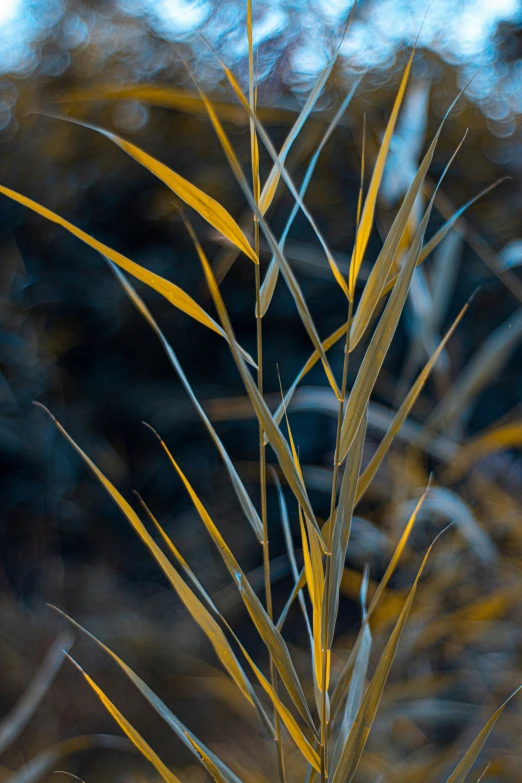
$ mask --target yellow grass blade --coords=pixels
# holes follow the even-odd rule
[[[403,402],[378,447],[361,475],[357,489],[356,503],[361,499],[374,477],[392,443],[415,403],[441,353],[469,307],[469,301],[462,309],[441,342],[424,367]]]
[[[99,102],[121,100],[135,100],[154,106],[163,107],[198,116],[206,116],[206,109],[198,93],[175,88],[170,86],[166,87],[158,85],[143,84],[125,85],[112,85],[108,84],[89,88],[80,88],[67,91],[53,99],[57,104]],[[241,106],[216,98],[213,102],[220,119],[237,124],[247,124],[250,120]],[[281,109],[274,107],[259,107],[257,112],[261,120],[276,124],[288,125],[294,122],[296,111]]]
[[[504,180],[500,179],[492,185],[485,189],[459,209],[425,245],[420,253],[417,265],[425,261],[428,257],[437,247],[444,238],[450,229],[454,226],[465,211],[480,198]],[[299,384],[320,359],[319,354],[314,350],[285,395],[284,400],[285,405],[289,407],[290,402]],[[325,352],[335,345],[346,333],[347,325],[344,321],[341,326],[322,342],[322,347]],[[381,299],[393,289],[399,275],[395,275],[384,287],[381,293]],[[274,420],[278,423],[283,419],[283,404],[280,404],[274,416]]]
[[[442,121],[427,151],[386,237],[383,246],[366,282],[355,316],[350,337],[350,351],[355,349],[366,331],[376,307],[383,294],[389,275],[401,245],[401,241],[410,222],[421,188],[431,164],[436,147],[446,120],[461,94],[459,94],[451,104]],[[451,159],[450,164],[463,143],[463,139]],[[417,263],[421,263],[420,254]],[[413,235],[411,242],[415,239]]]
[[[299,191],[299,198],[303,200],[312,177],[320,155],[345,112],[361,80],[357,79],[332,119],[308,166]],[[274,256],[270,263],[261,288],[261,316],[265,315],[272,299],[279,273],[279,266]],[[279,243],[279,248],[283,253],[285,243],[299,209],[299,205],[295,203]]]
[[[403,264],[398,278],[360,366],[358,374],[347,403],[341,431],[340,462],[344,460],[358,429],[364,411],[396,330],[406,299],[411,281],[422,247],[424,236],[437,192],[443,179],[461,146],[462,140],[444,170],[420,224],[410,249]]]
[[[50,648],[42,664],[21,698],[0,722],[0,755],[4,752],[14,741],[26,726],[43,698],[49,689],[62,664],[66,654],[74,641],[69,633],[64,633],[59,635]]]
[[[176,354],[144,302],[126,278],[112,262],[108,261],[113,272],[138,311],[152,328],[158,337],[169,361],[179,378],[184,388],[202,421],[214,444],[225,466],[240,504],[259,541],[263,539],[263,530],[261,521],[257,512],[237,471],[222,442],[195,394],[180,364]]]
[[[481,198],[507,179],[504,177],[497,180],[468,201],[453,214],[425,245],[422,250],[417,263],[418,266],[425,261],[438,246],[453,227],[457,228],[459,220],[466,211]],[[384,296],[391,291],[397,279],[398,275],[394,275],[386,284],[382,291],[381,296]]]
[[[246,608],[263,642],[268,650],[293,701],[303,718],[314,732],[314,726],[302,688],[286,645],[280,633],[276,629],[254,591],[235,557],[185,475],[162,439],[155,432],[164,451],[178,474],[209,534],[216,545],[223,560],[239,591]]]
[[[371,681],[364,696],[346,743],[341,753],[339,762],[332,775],[332,783],[344,783],[351,780],[356,770],[365,747],[379,704],[398,646],[407,619],[411,608],[418,584],[427,561],[434,545],[442,533],[435,540],[428,550],[423,560],[413,585],[395,626],[388,640]]]
[[[99,698],[103,705],[118,725],[143,756],[151,763],[166,783],[181,783],[176,775],[169,770],[149,745],[137,731],[127,720],[99,687],[92,679],[79,665],[76,661],[68,656],[82,674],[86,681]]]
[[[378,604],[390,580],[393,575],[406,546],[411,532],[415,523],[419,512],[425,500],[430,488],[429,483],[428,486],[418,502],[405,527],[398,544],[394,552],[386,570],[373,596],[368,613],[368,619],[370,619]]]
[[[211,104],[198,86],[202,99],[207,107],[209,117],[235,176],[242,190],[255,218],[260,226],[272,252],[276,258],[296,305],[298,312],[310,338],[321,359],[325,373],[334,392],[339,399],[340,393],[326,356],[322,348],[321,342],[314,323],[298,282],[290,265],[279,248],[274,236],[254,199],[233,148]],[[264,131],[257,121],[255,114],[251,114],[255,122],[256,130]],[[246,100],[243,96],[248,112],[250,112],[250,108]]]
[[[129,504],[118,491],[76,443],[62,426],[43,405],[36,403],[40,407],[49,415],[57,428],[92,471],[111,498],[127,519],[140,538],[147,547],[191,615],[209,639],[220,661],[248,701],[253,704],[250,692],[250,686],[221,628],[206,608],[187,585],[174,568],[168,559],[148,532],[140,519]]]
[[[291,147],[301,131],[307,119],[314,107],[327,82],[337,58],[338,54],[338,49],[320,74],[305,103],[302,108],[298,117],[286,139],[278,156],[280,164],[284,165],[286,159]],[[281,177],[281,169],[274,164],[267,180],[263,188],[260,204],[260,208],[263,215],[266,213],[272,202]],[[237,82],[234,80],[233,88],[238,96]]]
[[[467,775],[504,709],[513,697],[521,690],[522,686],[519,686],[496,711],[487,722],[475,739],[454,771],[447,780],[446,783],[464,783]]]
[[[132,143],[103,128],[67,117],[56,117],[59,119],[74,123],[97,132],[103,135],[122,149],[126,153],[168,186],[179,198],[192,208],[205,220],[255,263],[259,263],[258,258],[238,224],[230,214],[221,204],[177,173]]]
[[[390,145],[409,76],[415,51],[414,49],[411,54],[402,78],[392,111],[379,152],[364,205],[361,218],[357,232],[354,251],[349,276],[349,295],[353,299],[357,278],[373,225],[376,202]]]
[[[240,101],[250,115],[260,138],[263,142],[272,159],[277,170],[287,186],[293,197],[314,231],[325,253],[335,279],[345,294],[348,296],[348,286],[313,217],[305,205],[284,166],[276,152],[268,135],[249,105],[247,100],[243,93],[239,84],[228,67],[220,60],[221,65],[229,81]],[[279,253],[275,252],[275,256],[279,259]],[[276,193],[275,188],[272,196]],[[260,215],[264,214],[260,210]]]
[[[171,711],[166,705],[134,671],[115,653],[93,634],[60,609],[51,605],[50,607],[99,646],[118,666],[137,689],[187,748],[196,755],[189,739],[197,740],[195,736],[190,731]],[[207,754],[219,768],[229,783],[241,783],[235,774],[216,756],[198,740],[199,746],[203,748]]]
[[[188,740],[200,758],[205,768],[216,783],[228,783],[227,779],[221,772],[215,763],[211,759],[203,748],[199,744],[199,743],[188,734],[187,735]]]
[[[213,300],[226,333],[229,339],[233,357],[257,416],[270,444],[275,452],[280,466],[290,487],[295,495],[305,514],[316,530],[320,538],[320,532],[303,481],[297,470],[288,445],[272,416],[250,373],[237,349],[233,330],[222,298],[209,263],[191,226],[187,222],[187,227],[195,244]]]
[[[149,271],[97,240],[59,216],[36,202],[10,189],[0,185],[0,193],[25,206],[51,221],[61,226],[120,267],[161,294],[176,307],[220,335],[225,336],[221,328],[194,300],[179,287],[167,280]],[[250,357],[248,362],[255,364]]]
[[[318,771],[320,770],[319,756],[310,743],[304,735],[296,721],[290,712],[279,698],[274,688],[262,673],[241,643],[239,643],[245,657],[249,663],[259,682],[271,700],[281,719],[295,743],[307,761]]]

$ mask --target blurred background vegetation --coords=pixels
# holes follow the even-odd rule
[[[509,176],[470,208],[414,282],[413,294],[374,393],[366,461],[425,360],[466,300],[478,289],[472,304],[376,480],[359,506],[343,586],[340,649],[350,648],[358,619],[357,595],[365,562],[378,580],[411,507],[434,471],[434,489],[409,553],[376,620],[376,634],[387,632],[429,537],[452,518],[458,525],[434,557],[399,654],[360,780],[402,782],[439,778],[458,744],[473,735],[483,716],[522,681],[521,417],[522,261],[522,8],[517,0],[433,0],[421,32],[409,90],[383,184],[376,225],[385,232],[422,153],[455,94],[475,76],[441,134],[425,196],[468,128],[468,135],[437,200],[429,235],[455,210],[496,180]],[[58,227],[2,198],[0,205],[0,441],[1,445],[0,714],[7,714],[24,690],[63,623],[45,606],[47,601],[64,608],[123,656],[189,725],[197,719],[201,735],[248,783],[272,778],[262,739],[252,747],[252,715],[245,715],[203,640],[124,520],[32,402],[44,402],[127,497],[139,490],[247,644],[257,650],[242,608],[178,480],[142,420],[161,432],[262,593],[261,552],[239,510],[221,464],[152,331],[138,315],[102,259]],[[246,209],[183,61],[217,103],[242,161],[249,162],[248,123],[225,85],[215,48],[246,87],[248,78],[245,4],[237,0],[120,0],[4,0],[0,13],[0,182],[35,199],[142,265],[174,281],[211,311],[200,268],[168,190],[104,137],[49,115],[64,114],[116,130],[216,197],[238,220]],[[287,166],[298,183],[338,104],[362,74],[356,94],[321,158],[305,199],[342,267],[347,269],[354,235],[364,117],[370,170],[403,68],[427,10],[422,0],[360,0],[352,27],[342,45],[342,29],[351,5],[343,0],[254,1],[254,38],[261,118],[279,147],[321,70],[340,43],[340,56],[316,109],[293,147]],[[140,290],[173,345],[191,382],[256,497],[257,428],[223,340],[190,321],[149,290]],[[3,777],[59,740],[85,733],[112,731],[111,721],[67,664],[25,731],[1,758]],[[316,367],[295,398],[290,414],[315,509],[327,517],[337,409],[326,396],[322,371]],[[286,287],[280,282],[264,325],[267,400],[278,405],[278,369],[286,389],[312,351]],[[323,339],[345,318],[343,298],[304,218],[298,215],[286,246]],[[164,758],[183,771],[186,783],[206,778],[91,644],[79,638],[76,653],[137,727],[153,727]],[[214,265],[241,344],[255,353],[254,291],[251,265],[242,258],[230,266],[228,250],[205,223],[194,221]],[[87,780],[146,780],[146,763],[118,749],[76,755],[60,765]],[[519,781],[522,714],[516,705],[489,745],[489,780]],[[269,493],[275,608],[283,607],[292,583],[273,490]],[[270,217],[276,235],[282,232],[293,201],[282,187]],[[298,665],[305,636],[296,611],[289,619],[290,640]],[[368,270],[382,241],[375,230],[362,270]],[[332,366],[339,376],[343,351],[332,351]]]

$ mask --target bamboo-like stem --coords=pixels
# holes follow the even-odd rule
[[[273,621],[273,611],[270,570],[270,558],[267,511],[266,472],[266,455],[264,439],[265,434],[261,423],[259,429],[260,496],[261,516],[263,531],[263,564],[266,608],[269,618]],[[257,359],[258,368],[257,377],[258,389],[262,396],[264,387],[261,300],[261,287],[260,266],[257,262],[255,269],[256,325]],[[256,97],[253,51],[252,22],[252,0],[247,0],[247,22],[249,65],[249,101],[252,111],[256,110]],[[251,117],[250,122],[251,154],[253,194],[256,205],[259,209],[260,196],[259,163],[256,131],[254,123]],[[274,723],[280,783],[286,783],[280,716],[274,707]],[[260,245],[259,222],[254,215],[254,248],[258,260],[260,253]],[[270,678],[272,686],[277,694],[278,690],[277,672],[272,656],[270,656]]]
[[[328,603],[331,557],[330,553],[332,528],[336,505],[339,465],[339,451],[347,383],[349,364],[350,334],[351,332],[350,325],[353,313],[353,298],[349,299],[347,320],[348,326],[346,333],[344,352],[341,388],[341,397],[338,410],[335,447],[330,509],[330,537],[326,542],[328,550],[325,563],[325,581],[324,590],[322,631],[323,635],[322,644],[323,651],[322,662],[322,686],[320,756],[321,764],[321,783],[326,783],[328,776],[328,755],[327,751],[328,735],[328,723],[326,717],[326,708],[327,690],[326,686],[327,672],[327,659],[329,651],[326,646],[328,627],[328,618],[326,614]]]

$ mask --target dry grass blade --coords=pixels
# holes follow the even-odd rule
[[[126,278],[112,262],[108,261],[111,268],[127,294],[139,312],[150,325],[158,337],[170,363],[177,374],[184,388],[208,432],[226,468],[241,506],[259,541],[263,539],[263,530],[260,518],[247,492],[227,451],[196,396],[180,364],[176,354],[147,307]]]
[[[423,263],[439,245],[453,227],[458,228],[459,221],[467,210],[480,199],[508,178],[503,177],[488,186],[475,196],[469,200],[452,215],[446,222],[423,247],[417,263],[419,265]],[[391,291],[399,275],[395,275],[387,282],[382,291],[381,296],[385,295]]]
[[[406,525],[386,570],[373,596],[368,612],[368,620],[370,619],[387,587],[392,576],[406,547],[410,535],[419,513],[425,501],[430,488],[430,483],[416,505]]]
[[[315,729],[302,688],[286,645],[281,635],[273,624],[246,577],[239,564],[185,475],[165,444],[155,432],[171,463],[181,479],[199,515],[222,557],[225,564],[237,587],[253,622],[257,629],[264,644],[268,650],[295,705],[311,730]]]
[[[128,751],[133,747],[126,738],[105,734],[88,734],[90,735],[77,736],[58,743],[43,751],[25,763],[21,767],[5,778],[5,783],[36,783],[52,772],[63,759],[74,754],[93,748],[104,748]]]
[[[4,186],[0,186],[0,192],[15,201],[21,204],[62,227],[136,278],[161,294],[177,308],[220,335],[225,336],[223,331],[215,321],[187,294],[179,287],[167,280],[153,273],[97,240],[59,216],[36,202]],[[255,366],[255,362],[243,352],[249,363]]]
[[[348,286],[313,217],[302,200],[292,180],[277,154],[267,133],[255,114],[251,109],[236,79],[228,67],[220,60],[221,65],[231,85],[242,104],[249,113],[252,119],[259,137],[263,142],[278,171],[296,202],[312,228],[326,256],[335,280],[348,297]],[[273,252],[279,263],[282,256],[278,247],[274,248],[269,240]],[[216,115],[216,121],[219,121]]]
[[[338,56],[338,49],[320,74],[305,103],[302,108],[296,121],[290,131],[279,153],[278,158],[281,165],[283,165],[291,148],[301,131],[306,121],[313,109],[321,93],[327,82]],[[266,181],[262,191],[259,205],[262,215],[266,213],[272,202],[279,182],[281,177],[281,168],[274,164]],[[244,108],[244,103],[241,102]]]
[[[447,222],[424,246],[419,256],[417,265],[422,264],[436,248],[459,219],[468,208],[504,180],[500,179],[496,182],[471,199],[452,216]],[[288,409],[291,400],[299,384],[320,359],[318,352],[314,351],[309,358],[285,394],[284,403]],[[345,321],[339,328],[323,341],[322,346],[325,352],[335,345],[346,333],[348,326]],[[393,288],[398,278],[397,274],[382,288],[381,298],[387,295]],[[278,424],[283,418],[283,404],[280,404],[273,418]]]
[[[121,729],[138,750],[154,767],[166,783],[181,783],[176,775],[170,771],[140,734],[126,719],[101,689],[83,669],[79,665],[74,659],[68,656],[74,665],[76,666],[92,689],[96,694],[106,709]]]
[[[447,520],[453,520],[457,528],[480,559],[487,563],[492,563],[498,560],[499,556],[497,548],[485,530],[481,527],[469,505],[465,502],[461,496],[446,487],[436,486],[431,489],[430,495],[425,501],[423,511],[428,513],[431,517],[435,516]],[[408,513],[411,503],[409,500],[403,504],[403,509]]]
[[[396,330],[406,299],[413,274],[422,246],[424,236],[434,202],[436,191],[430,201],[402,267],[383,314],[376,328],[359,369],[357,377],[349,397],[342,425],[339,461],[343,461],[354,439],[378,375]],[[449,161],[438,183],[440,185],[464,140],[463,139]]]
[[[197,740],[189,730],[171,711],[166,705],[136,673],[115,653],[94,635],[57,607],[50,607],[99,646],[118,666],[142,695],[188,749],[194,753],[193,747],[189,742],[187,737]],[[241,783],[235,774],[216,756],[198,740],[199,745],[220,769],[228,783]]]
[[[200,758],[205,768],[216,783],[228,783],[227,779],[221,772],[217,765],[212,760],[202,747],[198,744],[199,743],[188,734],[187,733],[187,738]]]
[[[392,443],[418,398],[436,362],[469,306],[469,301],[462,309],[441,342],[420,373],[399,409],[378,447],[361,475],[357,489],[356,502],[360,500],[368,488]]]
[[[418,502],[407,523],[383,577],[374,594],[368,611],[365,615],[354,647],[339,676],[332,698],[332,715],[334,719],[342,705],[346,701],[360,649],[364,643],[365,635],[365,628],[368,624],[397,566],[401,556],[406,546],[418,514],[427,495],[428,488]]]
[[[320,537],[320,532],[302,479],[297,470],[288,445],[272,416],[237,348],[234,333],[222,298],[209,263],[191,226],[186,224],[195,244],[213,300],[228,338],[233,357],[257,416],[270,444],[275,452],[280,466],[290,487],[309,520],[313,525]]]
[[[181,567],[200,595],[214,613],[219,616],[219,611],[199,580],[171,539],[160,524],[139,493],[135,492],[135,494],[147,515],[155,527],[167,549]]]
[[[355,315],[350,338],[350,351],[355,349],[366,331],[376,307],[383,294],[396,255],[406,230],[433,157],[443,126],[451,111],[460,98],[462,93],[458,94],[448,109],[431,143],[400,207],[391,228],[386,237],[382,248],[366,283]],[[462,141],[451,159],[450,164],[463,143]],[[429,212],[434,202],[435,193],[430,204]],[[416,263],[420,263],[420,253]],[[439,180],[437,188],[441,185]]]
[[[504,709],[513,697],[522,689],[520,685],[496,711],[487,722],[475,739],[456,768],[445,783],[464,783],[466,777],[471,768]]]
[[[198,87],[219,140],[226,155],[232,170],[242,190],[255,218],[264,234],[271,251],[276,258],[296,305],[297,310],[312,342],[319,355],[329,382],[336,396],[340,394],[334,377],[325,354],[314,323],[298,282],[290,265],[279,248],[275,238],[259,208],[253,196],[232,146],[212,106],[201,89]],[[247,109],[254,122],[256,131],[260,134],[263,139],[264,130],[251,110],[247,100],[241,93]],[[276,161],[278,157],[274,151]]]
[[[206,115],[206,109],[198,93],[174,88],[147,84],[136,84],[131,86],[121,85],[108,85],[67,91],[53,100],[59,104],[122,100],[134,100],[146,103],[150,105],[172,109],[195,115]],[[237,124],[248,124],[248,118],[243,109],[235,104],[217,98],[213,102],[221,119]],[[285,125],[294,121],[296,112],[272,107],[262,107],[256,111],[263,121]]]
[[[51,646],[43,663],[23,695],[15,705],[0,723],[0,755],[6,750],[24,729],[51,685],[62,664],[66,654],[73,642],[72,635],[65,633],[59,636]]]
[[[360,269],[373,224],[377,197],[382,178],[387,157],[399,112],[404,96],[414,56],[415,49],[411,54],[402,78],[391,115],[380,148],[362,213],[356,237],[354,251],[349,276],[349,295],[353,299],[357,277]]]
[[[132,143],[103,128],[74,119],[66,117],[56,117],[59,119],[74,123],[97,132],[103,135],[122,149],[126,153],[168,186],[179,198],[192,208],[205,220],[255,263],[259,263],[258,258],[240,227],[231,215],[221,204],[165,165]]]
[[[346,743],[341,753],[339,762],[332,776],[332,783],[347,783],[351,781],[358,765],[375,718],[384,687],[396,653],[400,639],[410,611],[419,581],[430,554],[441,533],[437,537],[428,550],[423,560],[413,585],[395,626],[389,638],[367,690],[364,696]]]
[[[305,736],[291,713],[283,703],[279,697],[275,689],[266,678],[249,655],[245,648],[239,643],[245,657],[250,665],[260,684],[270,698],[279,716],[286,727],[290,735],[306,760],[317,770],[320,770],[319,758],[316,752],[308,740]],[[314,738],[316,738],[316,733],[314,729]]]
[[[303,200],[312,177],[317,163],[321,153],[346,110],[361,80],[362,77],[355,81],[351,89],[341,104],[329,125],[308,166],[299,191],[299,198]],[[279,273],[279,267],[275,258],[271,259],[261,290],[261,316],[265,315],[272,299]],[[279,243],[279,248],[283,253],[285,243],[295,218],[299,210],[299,205],[295,203]]]
[[[112,484],[75,442],[62,426],[43,405],[35,403],[40,407],[50,416],[57,428],[92,471],[116,505],[120,509],[142,541],[147,547],[193,618],[207,636],[221,662],[247,700],[252,704],[251,687],[234,654],[221,628],[206,608],[186,584],[148,532],[140,519],[129,504]]]
[[[454,383],[451,389],[428,419],[426,436],[433,430],[446,429],[465,418],[471,411],[473,402],[478,394],[500,371],[522,338],[522,307],[512,315],[485,340],[470,360]]]
[[[337,738],[330,764],[331,770],[335,769],[339,761],[342,750],[346,742],[352,727],[363,697],[364,687],[372,644],[372,637],[369,623],[367,619],[366,602],[368,582],[368,569],[366,568],[361,586],[360,597],[362,616],[361,640],[356,653],[343,715],[337,734]]]
[[[328,584],[328,594],[326,598],[326,641],[328,649],[332,646],[339,605],[339,589],[344,568],[351,527],[353,512],[366,433],[367,416],[363,413],[357,434],[349,451],[341,484],[339,500],[334,521],[331,539],[331,554],[328,561],[330,570]]]

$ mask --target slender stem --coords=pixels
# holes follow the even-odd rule
[[[326,783],[328,776],[328,724],[326,711],[327,693],[327,661],[329,652],[327,648],[328,622],[327,610],[328,606],[328,597],[330,586],[331,556],[330,552],[332,527],[336,504],[339,469],[339,458],[341,434],[349,366],[350,328],[353,311],[353,299],[349,300],[347,319],[348,327],[346,333],[343,363],[341,390],[341,398],[339,402],[336,435],[330,509],[330,537],[326,542],[328,550],[325,562],[325,583],[324,588],[322,632],[323,636],[322,643],[323,652],[322,661],[322,683],[320,751],[321,783]]]

